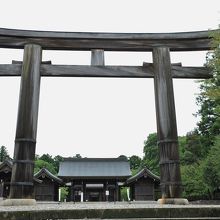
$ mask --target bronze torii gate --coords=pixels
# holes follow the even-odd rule
[[[160,156],[160,166],[162,198],[169,202],[181,197],[181,180],[178,147],[178,141],[175,110],[172,78],[202,79],[211,77],[209,70],[204,67],[182,67],[181,64],[171,64],[170,57],[170,51],[192,51],[211,50],[211,41],[208,31],[177,33],[158,33],[154,34],[130,33],[81,33],[37,31],[2,29],[0,27],[0,48],[19,48],[24,50],[23,62],[12,62],[12,64],[0,64],[0,76],[21,76],[21,82],[17,123],[10,195],[11,199],[33,199],[33,175],[35,151],[40,87],[40,80],[41,76],[55,77],[119,77],[142,78],[154,78],[158,141]],[[92,51],[91,66],[81,65],[53,65],[42,62],[41,58],[42,50],[75,50]],[[104,51],[151,51],[153,54],[153,64],[144,62],[143,66],[104,66]]]

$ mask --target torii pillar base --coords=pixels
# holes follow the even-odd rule
[[[5,199],[7,200],[3,200],[0,204],[3,206],[32,206],[36,205],[36,200],[34,199]]]

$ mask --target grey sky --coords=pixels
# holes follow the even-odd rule
[[[123,154],[130,156],[134,154],[142,156],[143,142],[148,134],[156,131],[153,79],[102,79],[80,78],[42,78],[38,128],[37,148],[36,153],[40,154],[47,153],[54,155],[72,156],[78,153],[87,157],[115,157]],[[220,5],[219,0],[202,1],[196,0],[173,1],[116,0],[106,1],[100,0],[48,1],[24,1],[5,1],[1,2],[0,27],[7,28],[42,30],[50,30],[80,32],[98,31],[103,32],[165,32],[194,31],[212,29],[216,29],[220,20]],[[0,115],[0,145],[4,145],[8,148],[11,155],[13,154],[20,78],[0,78],[0,98],[1,102]],[[197,119],[192,114],[196,112],[195,95],[198,91],[198,84],[191,80],[174,80],[174,87],[176,105],[178,132],[180,136],[195,128]],[[90,64],[90,52],[43,51],[43,60],[52,60],[52,64]],[[115,64],[120,65],[142,65],[143,61],[152,62],[151,53],[145,53],[105,52],[105,65]],[[205,61],[205,52],[194,52],[190,53],[179,52],[171,54],[172,62],[180,62],[184,65],[193,66],[201,66]],[[0,63],[10,63],[12,59],[17,60],[22,60],[23,50],[0,49]]]

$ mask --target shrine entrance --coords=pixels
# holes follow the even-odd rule
[[[33,175],[35,152],[40,86],[40,81],[41,77],[101,77],[154,78],[158,142],[160,158],[160,174],[162,198],[167,200],[181,197],[181,184],[180,165],[178,149],[178,141],[173,86],[173,78],[203,79],[212,77],[209,70],[205,67],[183,67],[181,63],[175,64],[171,64],[170,57],[170,51],[199,51],[211,49],[211,41],[208,31],[180,33],[147,34],[137,33],[77,33],[15,30],[7,29],[0,29],[0,48],[19,48],[24,50],[23,62],[13,62],[12,64],[0,65],[0,76],[21,76],[21,82],[16,133],[13,164],[10,192],[10,198],[15,199],[29,199],[33,198]],[[48,63],[42,62],[42,50],[72,50],[91,51],[91,65],[52,65]],[[148,51],[152,52],[153,58],[153,63],[144,63],[143,66],[105,66],[104,57],[104,51]],[[90,197],[96,199],[97,195],[91,193]]]

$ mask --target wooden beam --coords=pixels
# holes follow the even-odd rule
[[[103,66],[105,65],[104,54],[104,50],[96,49],[97,50],[92,50],[91,53],[91,65],[94,66]]]
[[[22,61],[12,60],[12,64],[23,64],[23,62]],[[41,64],[52,64],[52,61],[48,60],[50,61],[42,61]]]
[[[24,45],[31,43],[33,43],[41,45],[43,49],[56,50],[84,50],[101,49],[109,51],[152,51],[154,47],[169,47],[171,51],[189,51],[208,50],[211,48],[211,44],[210,31],[187,32],[171,33],[88,33],[63,32],[37,31],[22,30],[6,29],[0,28],[0,47],[5,48],[24,48]]]
[[[153,64],[154,63],[143,62],[143,66],[152,66]],[[170,65],[175,66],[182,66],[182,63],[180,62],[176,63],[173,63]]]
[[[143,66],[98,66],[76,65],[50,65],[42,64],[40,68],[41,76],[50,77],[107,77],[130,78],[153,78],[154,74],[153,65]],[[172,77],[175,78],[198,79],[202,79],[211,78],[212,76],[211,72],[208,68],[204,67],[184,67],[172,65]],[[0,64],[0,76],[20,76],[21,74],[22,64]]]
[[[34,190],[33,181],[35,150],[37,129],[38,109],[39,102],[40,84],[40,65],[41,61],[42,53],[41,47],[38,45],[30,44],[25,46],[22,70],[20,91],[18,112],[16,133],[13,164],[11,181],[10,194],[10,198],[15,199],[33,199],[33,188]]]

